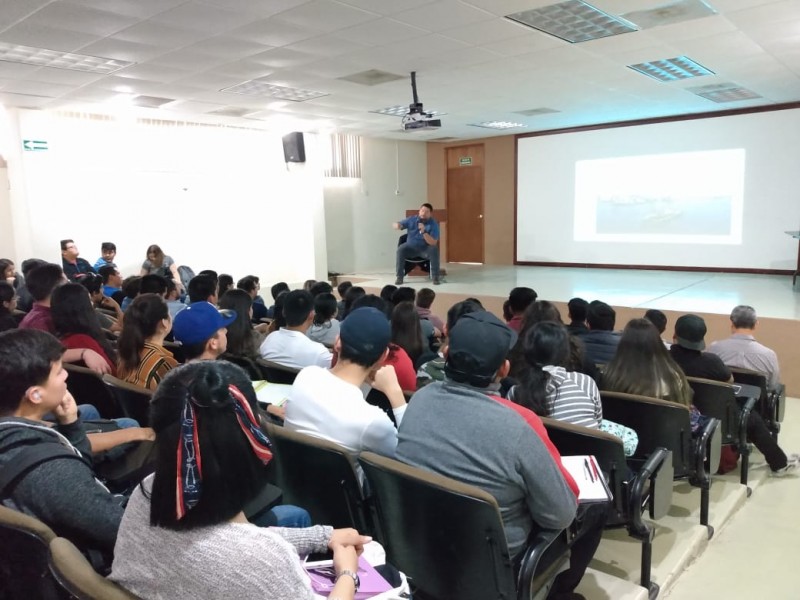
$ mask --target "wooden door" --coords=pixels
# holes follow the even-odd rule
[[[484,263],[484,226],[483,222],[484,202],[484,144],[447,148],[447,194],[446,198],[447,220],[447,262]]]

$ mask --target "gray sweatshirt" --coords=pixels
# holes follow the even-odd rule
[[[150,493],[153,476],[149,476],[131,495],[119,532],[110,578],[145,600],[213,600],[217,599],[258,600],[301,600],[314,598],[310,582],[302,567],[298,554],[325,551],[332,532],[332,527],[320,526],[299,529],[277,528],[262,528],[246,523],[229,523],[183,531],[177,531],[150,525],[150,502],[142,491],[142,486]]]
[[[513,558],[524,549],[527,538],[535,523],[542,528],[564,529],[575,517],[577,505],[575,496],[542,440],[522,416],[487,395],[486,391],[446,380],[429,384],[415,394],[409,404],[398,432],[397,458],[404,462],[480,488],[492,495],[500,507],[510,553]]]
[[[90,447],[80,420],[65,426],[49,427],[41,422],[15,417],[0,418],[0,470],[12,463],[23,449],[34,444],[56,440],[72,451],[77,450],[86,458],[86,462],[69,458],[55,458],[40,464],[29,471],[12,487],[10,496],[3,499],[3,504],[37,518],[47,524],[59,535],[69,539],[78,546],[93,548],[110,552],[113,548],[123,511],[124,498],[110,493],[95,477],[91,468]]]

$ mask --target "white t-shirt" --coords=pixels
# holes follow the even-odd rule
[[[326,369],[312,366],[304,369],[299,373],[292,387],[286,406],[285,426],[294,431],[335,442],[354,453],[366,450],[390,457],[394,457],[397,444],[397,431],[389,418],[383,410],[367,403],[360,389],[334,375]],[[392,411],[399,427],[406,409],[406,405]]]
[[[304,333],[286,329],[281,329],[268,335],[260,347],[260,354],[263,358],[288,367],[300,369],[313,365],[327,368],[331,366],[332,354],[325,346],[308,338]]]

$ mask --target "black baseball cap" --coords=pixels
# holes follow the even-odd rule
[[[675,324],[675,340],[677,344],[688,349],[702,351],[705,347],[704,339],[707,329],[704,319],[694,314],[686,314],[678,318]]]
[[[486,387],[491,383],[496,373],[506,359],[509,351],[517,341],[517,334],[493,314],[487,311],[476,311],[462,316],[450,332],[445,372],[448,377],[458,382],[468,383],[477,387]]]

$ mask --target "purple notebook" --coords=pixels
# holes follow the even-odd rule
[[[390,584],[361,556],[358,561],[358,576],[360,580],[360,589],[355,595],[355,600],[364,600],[393,589]],[[328,596],[335,585],[335,574],[331,560],[310,563],[305,563],[304,567],[310,579],[314,592],[323,596]]]

